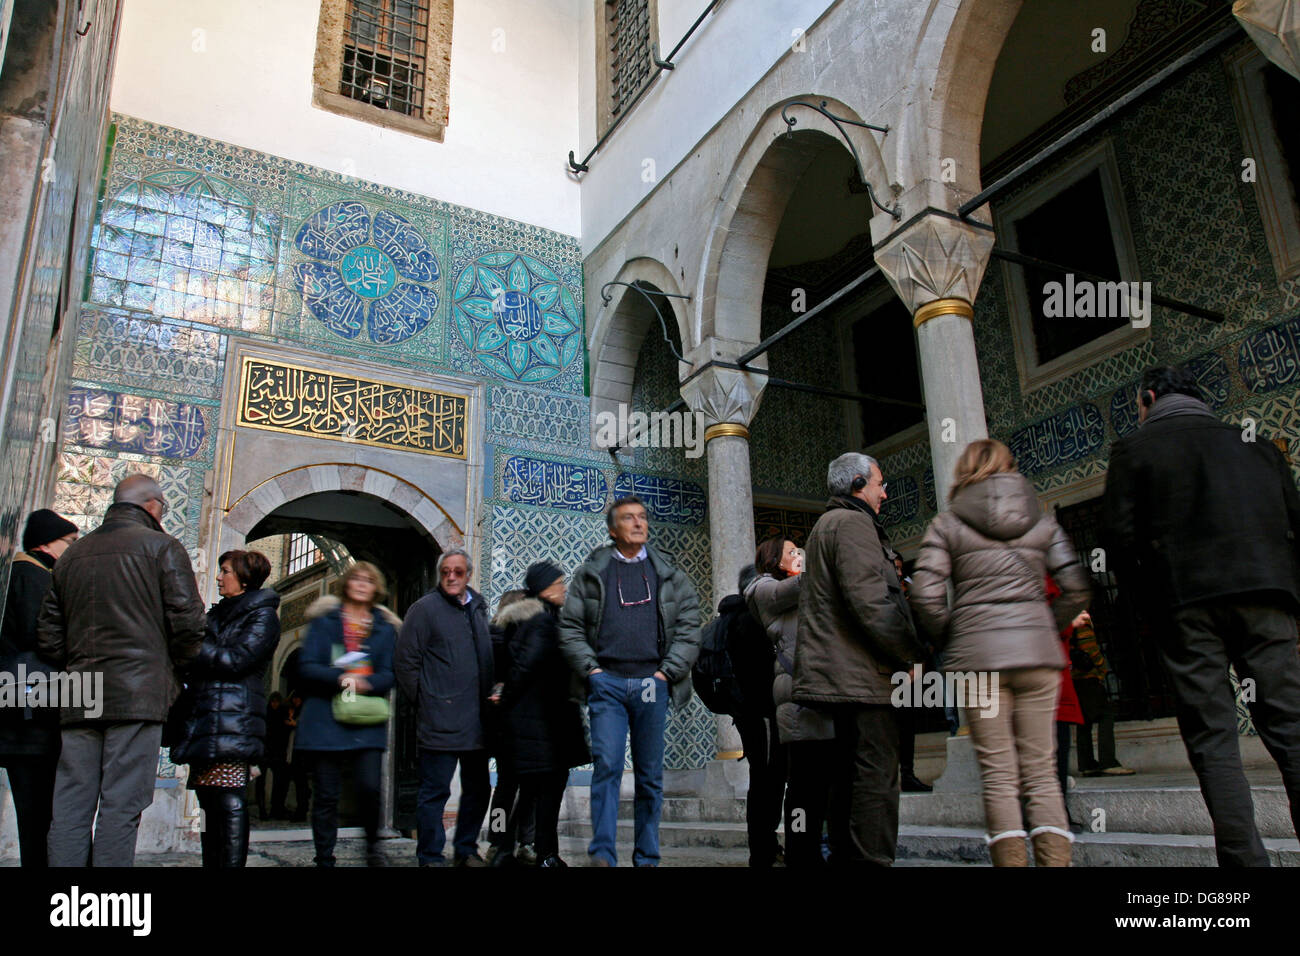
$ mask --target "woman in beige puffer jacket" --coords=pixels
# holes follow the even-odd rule
[[[1026,834],[1032,839],[1037,865],[1069,865],[1072,837],[1054,763],[1054,718],[1062,668],[1067,666],[1057,634],[1088,603],[1090,582],[1068,537],[1051,515],[1042,512],[1031,483],[1017,472],[1009,449],[1001,442],[985,439],[969,444],[958,460],[948,511],[938,514],[927,530],[916,563],[910,597],[923,626],[943,652],[944,672],[987,673],[989,707],[976,711],[976,701],[957,701],[968,709],[971,737],[981,771],[990,852],[995,865],[1027,866]],[[1049,572],[1064,592],[1051,607],[1046,601],[1045,581]],[[1029,833],[1022,828],[1020,797],[1025,796]],[[954,602],[948,608],[947,583],[951,580]]]

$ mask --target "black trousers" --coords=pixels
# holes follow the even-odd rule
[[[20,852],[20,862],[23,867],[46,868],[48,864],[47,849],[47,835],[51,824],[56,771],[60,752],[47,755],[17,756],[0,758],[0,765],[6,769],[14,802]]]
[[[1252,680],[1254,700],[1248,706],[1262,741],[1279,768],[1290,803],[1293,825],[1300,834],[1300,658],[1295,617],[1276,606],[1221,600],[1176,610],[1172,627],[1162,635],[1162,655],[1174,684],[1179,728],[1214,825],[1218,861],[1221,866],[1268,866],[1268,858],[1255,825],[1252,796],[1241,762],[1234,695],[1227,671],[1230,663],[1242,681]]]
[[[377,748],[345,751],[318,751],[314,753],[315,798],[312,805],[311,823],[316,852],[315,863],[332,866],[335,861],[333,851],[336,844],[338,824],[338,807],[341,791],[342,767],[345,761],[352,762],[358,807],[368,843],[378,840],[380,805],[380,782],[383,751]]]
[[[558,833],[558,819],[569,774],[567,770],[524,774],[518,776],[519,795],[515,810],[526,813],[535,821],[533,845],[539,863],[559,854]]]
[[[1095,679],[1082,679],[1073,681],[1085,722],[1076,731],[1079,769],[1081,773],[1093,770],[1105,769],[1119,765],[1116,754],[1114,730],[1115,709],[1103,681]],[[1094,723],[1097,727],[1097,754],[1094,758],[1092,730]]]
[[[201,834],[202,867],[223,868],[245,867],[249,840],[249,821],[243,788],[196,787],[196,794],[203,814]]]
[[[1056,721],[1056,748],[1057,770],[1062,796],[1066,803],[1068,813],[1068,785],[1070,744],[1071,736],[1070,732],[1071,724],[1063,721]]]
[[[305,750],[301,755],[295,754],[294,758],[288,767],[288,776],[286,780],[285,796],[287,800],[288,782],[293,782],[295,797],[295,810],[293,816],[297,819],[306,819],[311,797],[310,779],[312,768],[312,761]]]
[[[780,825],[787,781],[788,761],[786,747],[779,742],[775,716],[766,717],[735,717],[734,722],[741,737],[745,757],[749,764],[750,780],[746,803],[746,813],[750,866],[769,867],[773,865],[780,845],[776,832]]]
[[[793,868],[821,867],[825,864],[821,849],[823,829],[827,821],[831,791],[836,768],[836,744],[834,740],[792,742],[786,745],[788,758],[788,786],[785,798],[786,865]]]
[[[521,791],[519,780],[512,767],[506,760],[497,756],[497,783],[493,790],[488,816],[489,844],[501,852],[513,852],[516,845],[534,845],[536,838],[536,812],[532,794],[526,794]]]
[[[898,730],[893,708],[887,705],[841,706],[833,708],[836,752],[829,811],[829,826],[832,863],[889,866],[894,862],[898,833],[900,776],[898,758]]]
[[[898,748],[900,773],[904,773],[914,776],[915,746],[919,709],[911,707],[894,708],[895,718],[897,723],[899,742]]]

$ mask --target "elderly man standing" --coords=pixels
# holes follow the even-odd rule
[[[405,696],[416,704],[420,778],[417,807],[417,859],[420,866],[445,866],[443,812],[450,795],[451,779],[459,763],[461,790],[454,841],[455,865],[471,867],[486,866],[478,852],[478,835],[489,803],[490,787],[485,712],[493,691],[493,655],[485,599],[468,584],[473,565],[466,550],[457,548],[444,552],[437,561],[438,587],[410,606],[394,654],[394,675]]]
[[[657,866],[660,860],[658,830],[663,794],[664,733],[670,692],[675,707],[684,708],[691,697],[691,668],[699,654],[700,626],[697,594],[688,577],[648,543],[649,529],[646,508],[637,496],[616,499],[606,516],[612,542],[594,550],[574,574],[559,622],[559,647],[572,667],[586,679],[594,768],[591,785],[593,836],[588,852],[593,866],[615,866],[618,807],[625,744],[630,734],[635,786],[633,865]]]
[[[83,707],[61,707],[62,749],[58,767],[48,849],[50,866],[121,866],[132,866],[140,817],[152,801],[163,722],[181,690],[177,673],[197,656],[204,636],[205,613],[185,546],[161,529],[166,506],[158,483],[145,474],[132,474],[121,480],[100,528],[71,544],[54,567],[52,586],[43,603],[38,629],[38,654],[50,664],[95,689]]]
[[[891,705],[891,672],[905,671],[926,656],[901,589],[878,512],[888,495],[878,463],[866,454],[848,453],[831,462],[828,472],[829,503],[809,535],[799,609],[793,680],[793,701],[830,711],[834,716],[836,751],[829,817],[832,862],[892,865],[897,843],[899,795],[898,731]]]

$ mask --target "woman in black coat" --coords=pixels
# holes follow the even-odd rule
[[[249,764],[261,761],[266,731],[262,675],[279,642],[278,593],[259,588],[271,571],[268,559],[257,551],[230,551],[220,556],[219,591],[223,599],[208,612],[207,633],[198,656],[187,674],[188,709],[181,738],[170,750],[173,762],[190,764],[189,786],[195,790],[204,816],[201,836],[204,867],[243,867],[246,863],[250,828],[244,796],[249,777]]]
[[[498,613],[498,624],[506,629],[511,662],[501,701],[505,714],[505,749],[519,782],[521,806],[533,801],[536,815],[535,851],[541,867],[567,867],[558,854],[558,817],[570,769],[591,761],[573,683],[573,674],[558,648],[558,612],[565,599],[564,571],[546,561],[529,567],[525,583],[526,598]]]

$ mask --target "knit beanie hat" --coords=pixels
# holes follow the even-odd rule
[[[548,561],[541,561],[530,566],[526,572],[525,581],[525,590],[529,596],[536,596],[556,581],[564,577],[564,571],[556,565]]]
[[[36,548],[54,541],[67,535],[79,533],[79,527],[50,509],[39,509],[30,514],[26,523],[22,541],[22,550],[29,552]]]

